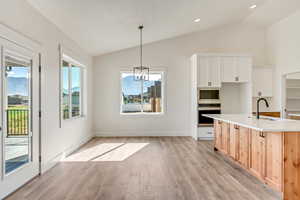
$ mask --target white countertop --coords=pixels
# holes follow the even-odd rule
[[[249,117],[249,115],[243,114],[208,114],[206,115],[202,115],[204,116],[218,120],[226,122],[253,129],[264,132],[300,132],[300,121],[287,119],[272,118],[268,117],[263,117],[262,115],[261,119],[256,119],[256,116],[253,116]]]
[[[287,115],[295,117],[300,117],[300,113],[291,113]]]

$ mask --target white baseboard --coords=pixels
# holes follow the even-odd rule
[[[154,136],[152,137],[167,136],[190,136],[189,131],[95,131],[95,136],[98,137],[137,137],[141,137],[146,136],[144,137],[150,136],[148,137]]]
[[[83,138],[78,142],[75,143],[67,148],[62,152],[61,152],[47,162],[46,163],[42,163],[41,170],[41,174],[43,174],[47,171],[52,168],[57,164],[63,159],[67,156],[74,152],[75,151],[80,147],[86,143],[94,137],[94,135],[90,134],[90,135]]]

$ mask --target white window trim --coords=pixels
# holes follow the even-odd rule
[[[63,121],[67,121],[84,118],[85,117],[84,112],[84,89],[83,91],[84,85],[84,76],[86,67],[82,64],[74,59],[65,54],[62,54],[61,63],[63,63],[63,61],[65,61],[69,63],[69,71],[68,69],[69,77],[69,118],[66,118],[66,120],[63,116],[64,114],[62,106],[63,100],[63,91],[62,93],[63,87],[63,73],[61,73],[61,79],[60,96],[61,100],[60,101],[60,106],[61,118]],[[72,116],[72,70],[70,70],[70,69],[72,65],[77,66],[75,67],[80,67],[80,72],[81,70],[80,77],[80,107],[80,114],[77,116]],[[63,67],[63,65],[62,64],[60,69],[61,71]]]
[[[120,81],[120,86],[119,90],[120,94],[120,115],[123,116],[159,116],[164,116],[166,112],[166,99],[165,95],[166,81],[166,70],[163,68],[152,68],[152,70],[150,70],[150,74],[153,73],[160,73],[162,74],[162,78],[161,93],[162,111],[158,113],[145,112],[127,113],[123,113],[122,110],[122,102],[123,98],[122,91],[122,73],[133,73],[133,70],[126,68],[124,69],[122,69],[121,68],[119,77]]]

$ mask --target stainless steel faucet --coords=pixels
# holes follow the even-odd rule
[[[259,98],[257,101],[257,119],[261,118],[260,117],[259,105],[260,101],[264,101],[266,105],[266,107],[269,107],[269,105],[268,101],[264,98]]]

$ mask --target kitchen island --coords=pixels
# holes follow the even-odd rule
[[[287,115],[290,117],[288,118],[296,120],[300,120],[300,113],[291,113]]]
[[[257,120],[255,116],[251,116],[239,114],[221,114],[217,115],[204,115],[214,119],[214,131],[215,135],[214,146],[215,150],[220,152],[234,160],[239,165],[245,169],[250,173],[274,189],[282,193],[284,200],[300,200],[300,121],[286,119],[270,118],[262,118]]]

